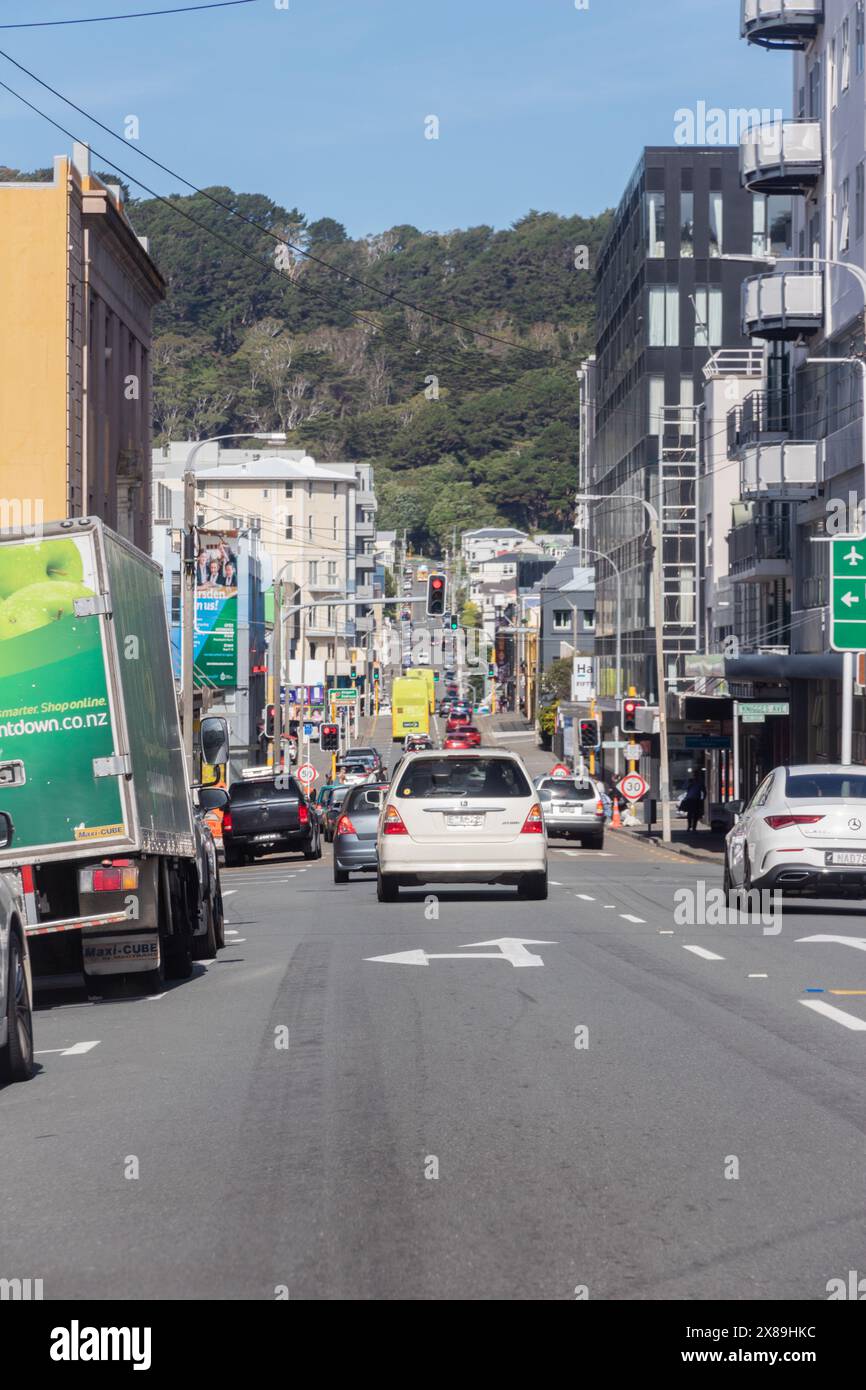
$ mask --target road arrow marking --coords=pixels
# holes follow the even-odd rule
[[[866,938],[859,938],[837,935],[817,935],[798,939],[798,942],[813,943],[825,943],[846,945],[862,951],[866,951]]]
[[[429,953],[420,949],[364,959],[372,963],[387,963],[407,965],[428,965],[431,960],[467,960],[488,959],[508,962],[516,968],[537,967],[545,965],[540,955],[530,952],[525,948],[530,945],[558,944],[556,942],[514,938],[502,938],[478,943],[468,943],[456,953]],[[471,947],[491,946],[499,948],[496,952],[475,952]]]
[[[859,596],[853,595],[850,591],[842,596],[841,601],[843,603],[849,608],[855,603],[859,603],[860,601]]]

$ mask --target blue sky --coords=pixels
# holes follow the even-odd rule
[[[404,222],[435,231],[486,223],[505,227],[530,208],[591,215],[617,202],[643,145],[673,143],[674,112],[687,106],[790,108],[791,56],[754,50],[739,38],[739,0],[590,0],[590,10],[576,10],[575,0],[290,0],[287,12],[268,0],[252,4],[196,14],[42,30],[0,31],[0,47],[120,133],[129,114],[140,120],[140,145],[200,186],[221,184],[299,207],[310,219],[332,215],[358,236]],[[0,90],[0,161],[21,167],[43,166],[68,146],[65,138]],[[0,59],[0,76],[71,129],[165,194],[173,183],[134,155],[135,143],[113,142]],[[185,0],[0,0],[0,24],[167,7]],[[424,139],[425,117],[439,117],[439,140]]]

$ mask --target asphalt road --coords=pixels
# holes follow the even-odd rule
[[[39,1075],[0,1094],[0,1278],[43,1278],[45,1298],[271,1298],[284,1285],[293,1299],[571,1299],[582,1285],[593,1299],[825,1299],[827,1281],[864,1267],[866,1232],[866,991],[866,972],[866,931],[860,909],[787,907],[781,924],[705,925],[680,919],[720,882],[720,872],[611,832],[601,853],[553,842],[549,902],[521,904],[510,889],[405,892],[395,905],[377,905],[372,879],[333,884],[329,848],[318,864],[286,856],[224,873],[230,945],[159,998],[89,1003],[79,997],[38,1010],[36,1023]],[[550,762],[526,737],[501,738],[528,755],[533,772]],[[502,938],[523,939],[537,964],[512,964]],[[370,959],[412,950],[443,956],[421,965]],[[383,720],[373,741],[388,746]]]

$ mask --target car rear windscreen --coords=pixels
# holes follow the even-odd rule
[[[384,793],[388,790],[387,785],[369,785],[368,786],[353,788],[345,803],[345,810],[348,815],[355,810],[379,810]]]
[[[598,799],[597,794],[591,784],[565,779],[557,779],[556,781],[545,784],[543,789],[553,801],[564,801]]]
[[[815,800],[825,798],[859,798],[866,799],[866,775],[845,772],[809,774],[793,774],[789,772],[787,776],[786,795],[789,799]]]
[[[262,779],[231,784],[229,791],[230,801],[236,805],[266,799],[284,797],[297,797],[303,795],[298,784],[291,779],[287,787],[277,787],[275,781]]]
[[[510,758],[482,756],[462,758],[417,758],[404,770],[397,787],[396,794],[398,798],[414,796],[423,799],[442,797],[492,797],[517,798],[531,796],[531,788],[521,768]]]

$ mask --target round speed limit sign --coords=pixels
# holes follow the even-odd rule
[[[296,775],[301,783],[305,786],[312,784],[316,779],[318,774],[313,765],[309,763],[304,763],[297,771]]]
[[[641,800],[646,794],[649,786],[641,775],[636,773],[632,773],[624,776],[620,781],[618,785],[620,791],[627,801],[635,802]]]

